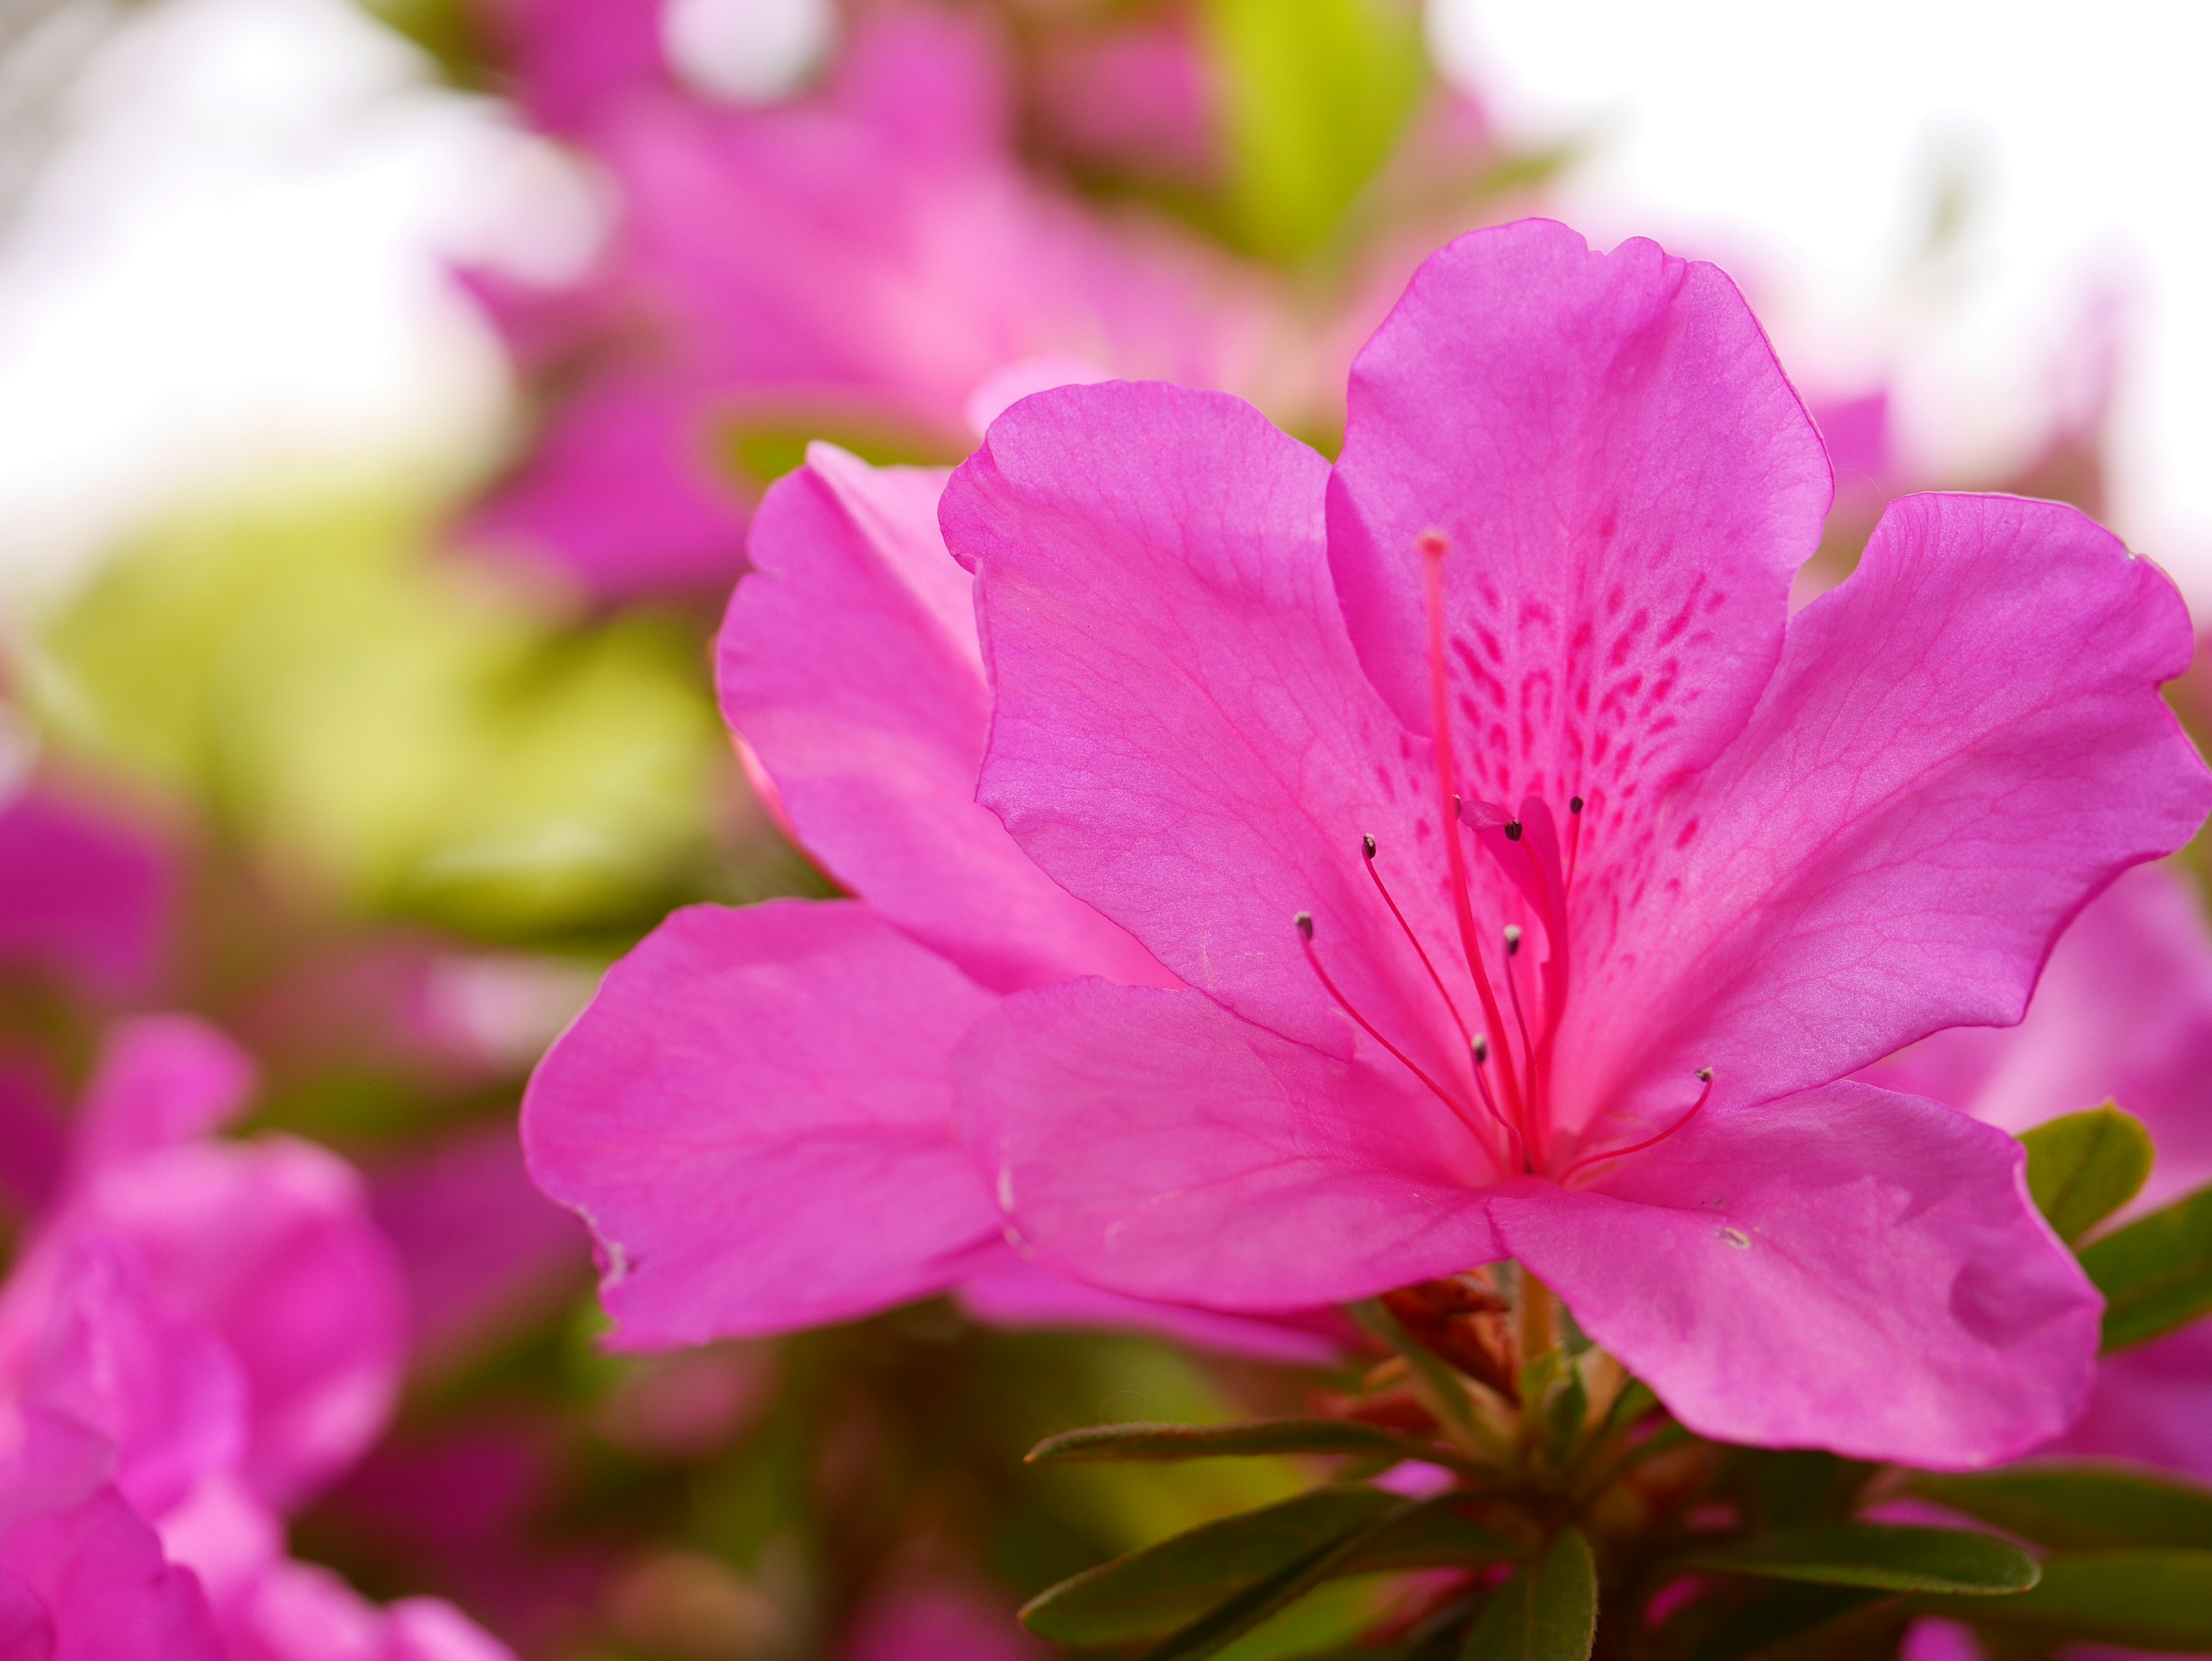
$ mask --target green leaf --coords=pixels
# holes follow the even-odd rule
[[[1221,1426],[1200,1426],[1137,1422],[1091,1427],[1047,1438],[1028,1452],[1028,1463],[1121,1461],[1170,1461],[1207,1457],[1286,1454],[1374,1454],[1399,1457],[1435,1457],[1432,1448],[1382,1427],[1346,1421],[1316,1418],[1285,1418]]]
[[[2056,1554],[2045,1561],[2040,1584],[2017,1597],[1997,1600],[1928,1599],[1928,1609],[2005,1630],[2032,1634],[2039,1640],[2092,1640],[2142,1649],[2185,1652],[2212,1652],[2212,1550],[2122,1548]]]
[[[2182,1547],[2212,1549],[2212,1489],[2175,1476],[2111,1466],[2051,1464],[2019,1466],[1962,1475],[1923,1475],[1914,1478],[1914,1492],[2020,1536],[2059,1549],[2127,1547]]]
[[[1366,1488],[1324,1488],[1261,1509],[1202,1526],[1065,1580],[1037,1596],[1020,1613],[1029,1629],[1057,1643],[1091,1646],[1133,1643],[1173,1634],[1234,1601],[1312,1566],[1339,1547],[1409,1510],[1409,1501]]]
[[[1516,1572],[1493,1592],[1468,1634],[1461,1653],[1464,1661],[1587,1661],[1595,1641],[1598,1596],[1595,1567],[1588,1542],[1577,1529],[1563,1530],[1536,1565]]]
[[[1419,7],[1400,0],[1204,0],[1202,16],[1218,82],[1230,165],[1230,209],[1242,239],[1253,251],[1273,259],[1296,259],[1313,253],[1328,242],[1350,204],[1390,154],[1416,105],[1425,71]]]
[[[2061,1238],[2070,1244],[2135,1196],[2149,1174],[2154,1159],[2152,1141],[2140,1122],[2108,1102],[2100,1108],[2064,1116],[2030,1130],[2021,1137],[2027,1153],[2027,1177],[2032,1199]]]
[[[1553,1385],[1542,1402],[1542,1450],[1547,1463],[1555,1469],[1565,1467],[1588,1418],[1589,1396],[1580,1371],[1570,1362],[1565,1368],[1563,1377]]]
[[[1465,1496],[1447,1496],[1424,1502],[1399,1518],[1340,1564],[1335,1573],[1349,1575],[1389,1570],[1461,1566],[1518,1559],[1530,1555],[1529,1544],[1513,1540],[1470,1520],[1464,1513]]]
[[[2106,1300],[2102,1346],[2106,1353],[2149,1341],[2212,1311],[2212,1187],[2206,1187],[2091,1244],[2080,1251],[2081,1264]]]
[[[1684,1555],[1679,1566],[1756,1577],[1899,1591],[1929,1591],[1976,1596],[2016,1593],[2037,1584],[2037,1564],[2026,1553],[1991,1536],[1962,1530],[1844,1523],[1783,1530]]]
[[[1325,1581],[1344,1573],[1371,1542],[1386,1533],[1419,1502],[1399,1500],[1395,1509],[1336,1542],[1310,1552],[1266,1580],[1237,1594],[1143,1653],[1142,1661],[1196,1661],[1214,1654],[1285,1610]]]

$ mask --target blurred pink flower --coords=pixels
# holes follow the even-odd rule
[[[482,273],[471,279],[527,370],[554,391],[532,452],[475,515],[472,538],[551,558],[599,596],[718,584],[736,575],[749,501],[738,464],[742,435],[763,435],[776,453],[795,435],[851,435],[905,453],[959,456],[974,442],[965,414],[972,393],[1008,364],[1050,356],[1121,374],[1229,385],[1256,355],[1260,312],[1243,279],[1161,230],[1113,224],[1031,182],[1013,157],[1001,43],[976,15],[887,6],[863,18],[830,85],[819,94],[769,110],[724,109],[650,87],[603,104],[580,135],[614,180],[620,213],[611,240],[581,286],[538,291]]]
[[[1893,506],[1854,578],[1791,618],[1790,578],[1817,545],[1832,487],[1819,437],[1727,278],[1637,240],[1600,256],[1559,225],[1534,221],[1465,237],[1429,261],[1355,365],[1344,455],[1334,469],[1232,399],[1157,386],[1068,388],[1017,405],[947,487],[940,514],[951,547],[972,569],[994,703],[979,795],[1042,871],[1148,946],[1187,989],[1078,981],[1018,993],[979,1020],[954,1062],[963,1115],[1002,1201],[1045,1262],[1132,1295],[1259,1311],[1352,1298],[1508,1256],[1530,1269],[1696,1430],[1956,1469],[2045,1442],[2079,1413],[2094,1371],[2097,1298],[2024,1196],[2018,1147],[1990,1127],[1849,1075],[1936,1028],[2018,1020],[2052,937],[2118,871],[2178,846],[2204,817],[2212,782],[2155,691],[2188,660],[2187,614],[2166,578],[2071,508],[2000,497],[1919,496]],[[904,996],[844,1018],[858,1050],[927,1007]]]
[[[537,1069],[524,1103],[523,1138],[533,1177],[590,1224],[602,1255],[602,1295],[624,1347],[653,1348],[820,1324],[955,1287],[979,1318],[1024,1324],[1137,1327],[1286,1360],[1326,1357],[1338,1336],[1334,1320],[1273,1322],[1146,1305],[1027,1266],[1002,1242],[1000,1210],[953,1127],[949,1056],[963,1031],[1010,990],[1093,973],[1137,984],[1173,982],[1135,941],[1047,879],[974,798],[989,708],[965,575],[947,556],[934,520],[941,472],[873,468],[819,444],[805,466],[770,490],[751,532],[752,573],[737,588],[720,642],[721,705],[807,851],[860,899],[679,910],[609,973],[596,1000]]]
[[[902,1588],[887,1594],[862,1613],[843,1649],[844,1661],[1041,1661],[1049,1652],[1022,1628],[1012,1610],[982,1591],[959,1584],[937,1583]]]
[[[156,966],[170,897],[171,875],[158,849],[137,833],[103,820],[45,793],[27,792],[0,806],[0,964],[37,964],[59,969],[96,992],[115,997],[142,989]]]
[[[107,1661],[111,1658],[161,1657],[163,1661],[220,1661],[225,1652],[193,1573],[165,1561],[160,1540],[109,1479],[112,1450],[100,1437],[80,1425],[39,1409],[0,1402],[0,1655],[23,1661]]]
[[[1870,1081],[1930,1097],[2015,1134],[2056,1116],[2112,1100],[2145,1123],[2159,1153],[2150,1180],[2124,1216],[2157,1207],[2212,1181],[2212,942],[2197,897],[2172,872],[2148,867],[2129,873],[2082,910],[2055,946],[2022,1023],[2008,1030],[1954,1030],[1936,1034],[1867,1071]],[[2136,1459],[2212,1480],[2212,1320],[2102,1360],[2087,1413],[2049,1451]]]
[[[404,1296],[392,1248],[371,1223],[360,1178],[331,1153],[277,1135],[238,1143],[213,1136],[245,1106],[255,1082],[252,1062],[215,1030],[183,1017],[149,1017],[114,1027],[82,1106],[63,1181],[0,1296],[0,1402],[6,1411],[64,1417],[112,1446],[114,1488],[204,1588],[233,1656],[304,1661],[502,1654],[496,1646],[455,1648],[441,1634],[467,1627],[459,1615],[409,1607],[384,1612],[283,1557],[283,1518],[350,1464],[383,1429],[396,1394],[405,1346]],[[382,1647],[347,1647],[334,1627],[270,1621],[270,1609],[295,1598],[306,1576],[323,1606],[349,1599],[350,1621]]]

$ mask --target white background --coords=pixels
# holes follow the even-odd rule
[[[2084,317],[2101,303],[2122,330],[2114,519],[2124,535],[2173,569],[2202,611],[2212,602],[2212,7],[2133,0],[2068,8],[2011,0],[1856,0],[1849,8],[1704,0],[1436,0],[1431,22],[1441,58],[1518,138],[1578,137],[1586,148],[1564,206],[1594,240],[1644,233],[1729,265],[1755,297],[1793,372],[1818,394],[1889,388],[1911,465],[1952,478],[1995,476],[2037,442],[2068,397]],[[301,471],[377,459],[468,466],[497,446],[511,399],[493,343],[441,274],[449,253],[485,252],[553,272],[588,249],[598,210],[586,190],[485,103],[434,88],[413,56],[340,0],[161,0],[106,40],[64,113],[55,160],[0,230],[0,605],[34,604],[66,588],[106,536],[159,502],[274,465]],[[753,23],[780,9],[819,16],[821,0],[686,0],[671,39],[712,57],[700,79],[750,93],[806,56],[811,23]],[[1928,234],[1939,198],[1955,206],[1956,235],[1934,250]],[[748,39],[767,43],[769,70],[731,59]]]

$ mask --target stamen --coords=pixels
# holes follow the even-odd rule
[[[1530,1068],[1530,1076],[1525,1082],[1526,1099],[1534,1104],[1538,1094],[1534,1068],[1535,1047],[1533,1043],[1515,970],[1522,940],[1522,930],[1516,925],[1509,925],[1503,930],[1505,956],[1504,977],[1521,1043],[1523,1064]]]
[[[1487,1037],[1479,1034],[1472,1039],[1470,1047],[1475,1065],[1474,1074],[1483,1106],[1508,1136],[1508,1151],[1519,1145],[1519,1133],[1500,1111],[1483,1070],[1490,1060],[1491,1050]]]
[[[1314,922],[1311,912],[1301,910],[1295,915],[1294,921],[1308,964],[1329,996],[1360,1028],[1403,1064],[1486,1145],[1486,1136],[1462,1105],[1423,1068],[1351,1005],[1322,965],[1313,946]]]
[[[1376,889],[1416,952],[1446,1007],[1463,1043],[1470,1041],[1468,1029],[1428,954],[1382,881],[1376,864],[1377,843],[1372,834],[1363,837],[1365,868]]]
[[[1571,1163],[1557,1180],[1563,1184],[1579,1170],[1588,1165],[1607,1162],[1644,1151],[1676,1135],[1694,1119],[1710,1098],[1714,1075],[1711,1067],[1698,1068],[1695,1076],[1701,1081],[1702,1088],[1695,1102],[1673,1125],[1655,1135],[1626,1147],[1589,1154]]]
[[[1477,988],[1487,1027],[1493,1035],[1504,1031],[1503,1013],[1485,967],[1471,903],[1469,881],[1458,828],[1460,805],[1455,783],[1444,646],[1442,562],[1449,545],[1442,532],[1431,529],[1418,536],[1415,545],[1423,559],[1427,648],[1431,694],[1432,740],[1440,800],[1447,809],[1441,829],[1445,841],[1455,914],[1464,955]],[[1517,1123],[1524,1116],[1517,1081],[1510,1067],[1504,1069],[1504,1085],[1512,1118]],[[1528,1139],[1522,1137],[1524,1155]]]
[[[1578,858],[1583,824],[1582,817],[1584,806],[1584,798],[1578,794],[1570,798],[1569,807],[1571,817],[1567,863],[1565,882],[1566,887],[1571,891]]]

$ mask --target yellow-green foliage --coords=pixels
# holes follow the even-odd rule
[[[725,752],[695,645],[664,623],[638,618],[568,625],[522,587],[434,554],[430,505],[391,494],[356,492],[180,518],[129,545],[33,646],[24,679],[42,721],[57,740],[200,800],[241,841],[335,886],[362,910],[416,915],[500,934],[588,926],[649,901],[703,850],[714,776]]]
[[[1206,0],[1203,14],[1217,77],[1231,172],[1231,210],[1243,242],[1271,259],[1294,259],[1317,252],[1331,238],[1346,210],[1394,148],[1420,95],[1426,70],[1419,7],[1398,0]]]

